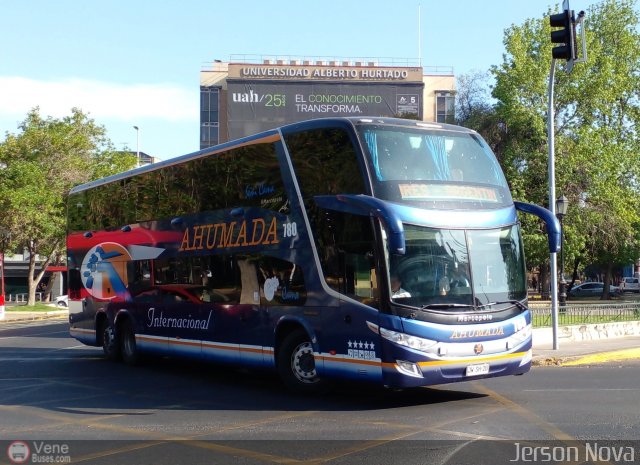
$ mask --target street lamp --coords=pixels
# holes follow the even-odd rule
[[[567,296],[566,291],[566,286],[564,266],[564,234],[563,219],[567,212],[568,208],[568,199],[563,195],[556,200],[556,215],[560,223],[561,228],[560,245],[561,243],[560,252],[561,271],[559,276],[561,276],[559,294],[559,302],[563,309],[566,305],[566,300]]]
[[[139,127],[134,125],[133,127],[136,131],[136,152],[137,162],[139,166],[140,160],[139,141]]]

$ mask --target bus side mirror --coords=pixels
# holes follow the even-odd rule
[[[514,201],[514,204],[517,210],[537,216],[545,222],[548,238],[549,249],[550,253],[557,253],[560,249],[561,226],[558,220],[548,209],[535,205],[522,202]]]
[[[324,195],[314,196],[314,200],[319,207],[332,210],[363,216],[370,216],[378,218],[383,224],[388,234],[388,245],[391,253],[401,255],[405,255],[405,241],[404,228],[400,218],[393,209],[385,202],[379,199],[365,195],[360,194],[356,195],[352,194],[341,194],[339,195]]]

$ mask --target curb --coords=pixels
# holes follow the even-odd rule
[[[5,319],[0,320],[0,324],[12,322],[27,321],[32,321],[49,319],[60,318],[68,317],[68,310],[55,310],[44,312],[30,312],[8,311],[5,312]]]
[[[563,363],[575,358],[577,357],[546,357],[544,358],[533,359],[531,365],[533,367],[561,366],[563,366]]]
[[[594,351],[578,355],[571,355],[555,357],[556,356],[540,356],[532,360],[532,366],[539,366],[543,367],[554,366],[577,366],[592,365],[600,363],[632,360],[636,360],[640,359],[640,348],[635,347],[630,348],[616,349],[612,350]]]
[[[565,360],[564,366],[575,366],[592,365],[607,362],[618,362],[630,360],[636,360],[640,358],[640,348],[633,347],[635,348],[630,348],[587,354],[577,357],[572,357]]]

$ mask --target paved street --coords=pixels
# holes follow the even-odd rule
[[[424,463],[426,456],[433,463],[443,463],[454,454],[458,463],[509,463],[521,441],[554,441],[550,444],[573,444],[573,440],[633,440],[640,430],[640,364],[635,360],[584,367],[536,367],[529,375],[396,392],[361,386],[342,386],[322,397],[294,396],[283,390],[276,376],[175,360],[154,360],[135,368],[102,360],[100,349],[87,347],[68,337],[67,324],[59,319],[36,322],[13,322],[0,324],[0,440],[0,463],[7,463],[3,452],[11,441],[65,443],[75,463],[185,463],[182,459],[195,463]],[[495,452],[478,456],[476,445]]]

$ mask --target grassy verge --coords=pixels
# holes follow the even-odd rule
[[[627,321],[635,321],[639,319],[639,316],[611,315],[569,315],[560,313],[558,316],[558,325],[561,326],[587,324],[609,323]],[[533,315],[532,322],[534,327],[547,327],[552,325],[551,315]]]
[[[46,312],[59,310],[63,310],[65,308],[59,308],[53,305],[49,305],[41,303],[37,303],[33,306],[23,305],[14,305],[6,306],[6,312]]]

